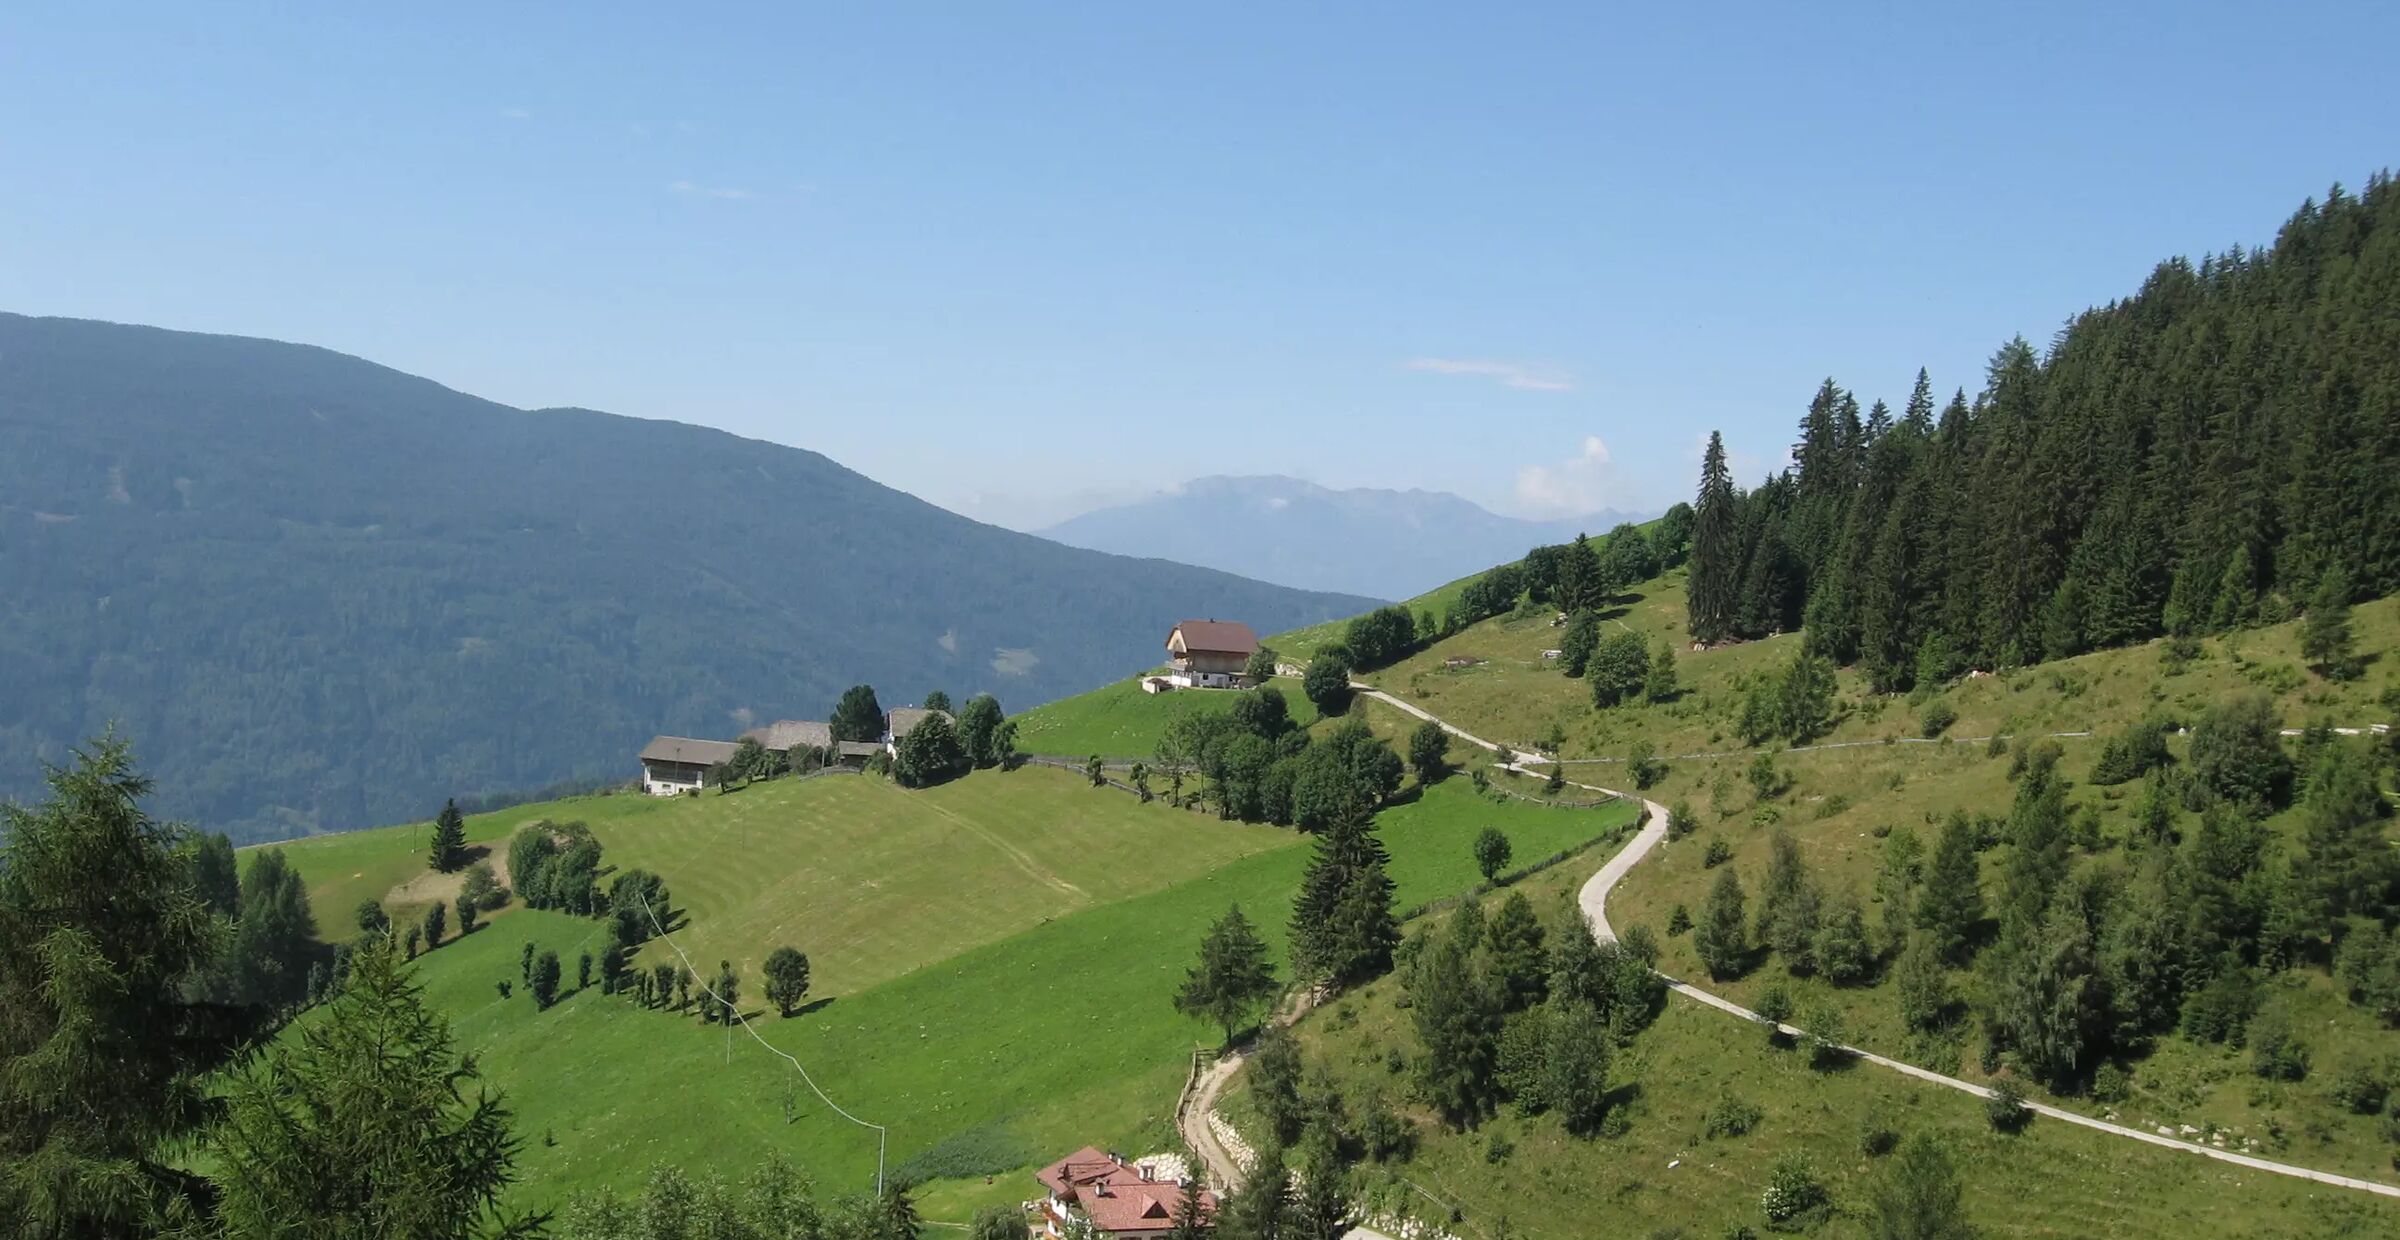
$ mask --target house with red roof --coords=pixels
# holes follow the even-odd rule
[[[1036,1235],[1062,1238],[1073,1221],[1083,1219],[1098,1233],[1113,1240],[1155,1240],[1171,1232],[1176,1214],[1183,1204],[1188,1186],[1173,1180],[1158,1178],[1153,1167],[1087,1146],[1035,1173],[1048,1195],[1038,1204],[1040,1221]],[[1218,1205],[1214,1194],[1199,1189],[1199,1206],[1204,1215],[1212,1214]]]

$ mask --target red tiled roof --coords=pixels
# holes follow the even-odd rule
[[[1256,633],[1245,623],[1212,620],[1187,620],[1175,627],[1181,633],[1186,651],[1248,655],[1258,648]],[[1171,646],[1174,633],[1168,638]]]
[[[1144,1180],[1137,1166],[1120,1161],[1094,1147],[1086,1147],[1036,1172],[1037,1178],[1050,1192],[1077,1205],[1102,1233],[1113,1236],[1145,1236],[1167,1232],[1183,1200],[1184,1190],[1173,1182]],[[1214,1194],[1203,1191],[1199,1201],[1204,1214],[1213,1213],[1217,1204]]]
[[[1175,1212],[1182,1205],[1184,1190],[1174,1183],[1140,1182],[1130,1184],[1104,1183],[1081,1195],[1079,1202],[1097,1229],[1111,1236],[1141,1235],[1165,1232],[1172,1227]],[[1204,1194],[1201,1203],[1205,1213],[1213,1209],[1213,1197]]]
[[[1037,1172],[1037,1179],[1053,1193],[1071,1198],[1077,1186],[1105,1178],[1111,1171],[1126,1170],[1137,1181],[1138,1175],[1095,1147],[1087,1146]]]

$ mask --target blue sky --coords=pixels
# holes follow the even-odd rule
[[[2390,81],[2400,4],[1358,6],[450,6],[10,5],[0,30],[0,308],[302,340],[357,354],[515,405],[575,405],[700,423],[821,451],[888,483],[983,518],[1026,527],[1204,473],[1288,472],[1327,484],[1445,488],[1513,514],[1662,506],[1689,494],[1704,433],[1721,426],[1749,476],[1781,458],[1802,405],[1823,375],[1896,402],[1921,364],[1941,389],[1978,384],[1985,357],[2014,332],[2042,341],[2074,310],[2132,290],[2159,257],[2264,242],[2301,199],[2400,160],[2400,93]]]

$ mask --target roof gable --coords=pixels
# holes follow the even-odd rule
[[[1179,640],[1181,650],[1248,656],[1258,648],[1257,636],[1246,623],[1212,620],[1184,620],[1172,630],[1168,639],[1169,648],[1176,648]]]
[[[661,735],[655,738],[639,752],[638,759],[644,762],[661,762],[708,766],[730,760],[736,749],[736,743]]]

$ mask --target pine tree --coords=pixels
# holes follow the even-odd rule
[[[195,1186],[175,1172],[206,1113],[211,1071],[240,1028],[191,996],[190,982],[209,965],[220,924],[195,886],[178,831],[151,818],[140,806],[151,790],[124,742],[110,735],[75,753],[70,764],[47,771],[48,798],[31,807],[0,798],[0,1197],[11,1227],[30,1240],[151,1235]]]
[[[1916,903],[1914,923],[1938,959],[1951,964],[1963,963],[1976,928],[1984,914],[1975,828],[1963,813],[1955,813],[1943,824]]]
[[[862,684],[850,687],[841,694],[829,718],[829,732],[833,742],[873,742],[881,740],[886,729],[885,714],[871,686]]]
[[[2336,569],[2328,569],[2309,599],[2306,617],[2301,632],[2301,650],[2309,665],[2325,678],[2336,680],[2356,679],[2360,670],[2353,646],[2350,619],[2350,588],[2346,577]]]
[[[1408,979],[1410,1014],[1425,1053],[1419,1062],[1419,1079],[1427,1100],[1452,1124],[1471,1125],[1489,1112],[1496,1094],[1498,1044],[1506,998],[1473,964],[1475,925],[1460,911],[1438,932],[1420,955]]]
[[[1746,931],[1745,900],[1743,889],[1733,869],[1728,867],[1720,870],[1692,934],[1694,948],[1713,979],[1721,980],[1738,975],[1747,963],[1749,947]]]
[[[528,979],[530,991],[539,1010],[545,1010],[556,1002],[562,978],[561,963],[555,951],[543,950],[535,960]]]
[[[2346,743],[2329,745],[2319,757],[2303,812],[2301,843],[2306,863],[2294,867],[2306,916],[2305,924],[2312,934],[2330,934],[2340,918],[2357,915],[2389,919],[2400,896],[2400,864],[2384,837],[2384,809],[2368,759]]]
[[[1854,985],[1867,980],[1875,968],[1875,953],[1868,934],[1863,906],[1856,894],[1845,888],[1834,896],[1819,925],[1813,945],[1816,966],[1827,980],[1837,985]]]
[[[479,1079],[473,1057],[456,1054],[445,1020],[430,1010],[387,938],[369,938],[352,957],[350,978],[323,1016],[299,1026],[294,1042],[271,1051],[261,1072],[233,1076],[224,1120],[209,1136],[215,1180],[222,1195],[217,1218],[229,1235],[411,1236],[431,1239],[538,1235],[545,1218],[504,1215],[500,1207],[519,1149],[502,1096],[478,1086],[471,1097],[462,1090]]]
[[[1220,1025],[1228,1044],[1243,1020],[1274,996],[1277,988],[1267,946],[1236,904],[1210,927],[1202,939],[1198,962],[1188,970],[1185,982],[1174,997],[1175,1009],[1186,1016],[1211,1020]]]
[[[1662,638],[1651,652],[1642,691],[1643,700],[1655,704],[1671,701],[1681,694],[1673,647]]]
[[[2007,827],[2010,848],[2002,876],[2003,916],[2037,922],[2068,872],[2070,853],[2064,777],[2056,770],[2059,751],[2054,742],[2046,742],[2029,752],[2033,757],[2021,778]]]
[[[1271,1142],[1257,1153],[1243,1185],[1224,1200],[1218,1213],[1216,1233],[1223,1240],[1284,1240],[1284,1228],[1292,1206],[1290,1179],[1283,1148]]]
[[[1524,892],[1514,890],[1502,902],[1484,930],[1483,945],[1491,975],[1506,996],[1509,1010],[1519,1010],[1540,1002],[1546,992],[1549,961],[1545,948],[1546,934]]]
[[[1759,893],[1758,938],[1780,957],[1791,972],[1803,975],[1816,971],[1815,944],[1819,932],[1821,910],[1819,892],[1790,834],[1779,829],[1772,836],[1770,862]]]
[[[1605,605],[1614,591],[1604,563],[1585,535],[1579,534],[1566,547],[1559,565],[1559,604],[1569,612],[1595,611]]]
[[[1993,1020],[2021,1065],[2043,1081],[2061,1087],[2071,1084],[2097,1064],[2111,1026],[2111,1007],[2106,982],[2099,969],[2091,933],[2081,910],[2063,901],[2050,910],[2036,937],[2019,944],[2005,942],[1994,954],[1992,996]]]
[[[1568,1133],[1588,1137],[1598,1132],[1608,1109],[1608,1083],[1612,1050],[1608,1020],[1599,1012],[1581,1004],[1553,1006],[1547,1013],[1547,1043],[1543,1056],[1543,1097],[1549,1108],[1557,1113]]]
[[[428,852],[428,864],[430,868],[445,873],[454,871],[465,864],[464,817],[452,799],[446,802],[436,819]]]
[[[1292,1195],[1279,1240],[1343,1240],[1352,1225],[1352,1211],[1345,1169],[1328,1136],[1312,1141],[1303,1154],[1299,1182]]]
[[[1391,949],[1398,943],[1397,925],[1390,908],[1392,885],[1384,869],[1389,858],[1363,810],[1342,815],[1319,835],[1315,854],[1304,876],[1290,925],[1294,968],[1300,980],[1343,985],[1388,967]]]
[[[1739,535],[1738,497],[1731,480],[1721,435],[1712,431],[1705,451],[1701,480],[1693,510],[1691,566],[1687,596],[1688,628],[1695,640],[1712,644],[1733,635],[1743,563]]]
[[[1211,1240],[1215,1233],[1211,1217],[1202,1207],[1208,1191],[1204,1168],[1194,1165],[1190,1180],[1184,1184],[1166,1240]],[[1006,1240],[1017,1240],[1017,1233],[1024,1231],[1021,1219],[1012,1212],[1008,1221],[1013,1229]]]
[[[1947,970],[1930,934],[1914,933],[1909,936],[1894,967],[1894,977],[1902,1020],[1913,1030],[1932,1030],[1945,1021],[1952,999]]]

